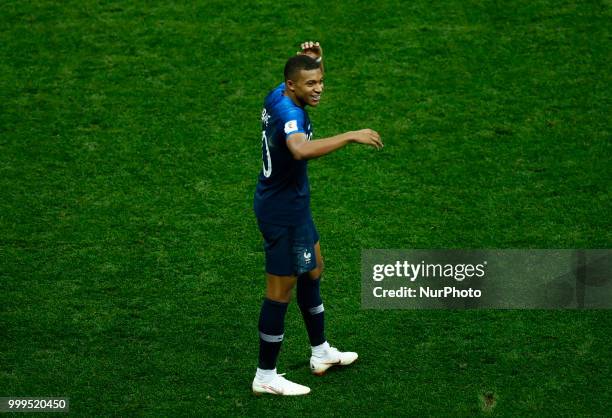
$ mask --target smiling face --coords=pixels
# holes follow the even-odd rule
[[[319,104],[321,95],[324,87],[323,82],[323,76],[321,68],[310,70],[300,70],[295,80],[290,79],[286,80],[286,86],[289,91],[289,95],[295,103],[303,107],[306,105],[315,106]]]

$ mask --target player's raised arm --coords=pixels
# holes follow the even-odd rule
[[[362,129],[364,130],[353,131],[327,138],[312,141],[308,141],[306,135],[302,133],[298,133],[292,134],[287,137],[287,145],[293,156],[297,160],[306,160],[316,158],[330,153],[344,146],[350,142],[373,146],[380,150],[383,146],[380,136],[376,131],[369,129]]]
[[[285,89],[284,94],[291,99],[294,105],[302,109],[297,114],[306,114],[305,107],[310,106],[317,107],[320,101],[324,88],[322,65],[322,48],[318,42],[309,41],[301,43],[301,51],[298,51],[297,56],[289,59],[285,67]],[[366,129],[348,132],[324,139],[310,141],[308,133],[302,126],[298,132],[299,118],[289,117],[286,122],[286,143],[294,159],[299,160],[306,160],[319,157],[330,153],[342,147],[351,142],[373,146],[378,149],[383,147],[380,135],[372,129]],[[293,128],[288,130],[287,126]]]
[[[322,48],[319,42],[308,41],[304,42],[300,45],[301,50],[296,53],[299,55],[306,55],[312,57],[320,63],[321,72],[324,73],[323,54]]]

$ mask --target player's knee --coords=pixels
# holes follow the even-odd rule
[[[309,272],[309,277],[314,280],[319,279],[321,276],[324,270],[324,265],[322,264],[320,265],[319,265],[314,269]]]
[[[296,282],[296,278],[291,276],[278,276],[267,274],[266,298],[275,301],[283,303],[288,303],[291,299],[292,291],[295,286]]]
[[[266,298],[276,302],[285,303],[289,303],[291,299],[292,292],[291,291],[285,292],[275,291],[277,292],[268,292],[266,296]]]
[[[266,293],[266,297],[271,300],[278,302],[285,303],[289,303],[291,299],[293,286],[289,287],[288,285],[287,287],[283,286],[283,287],[268,288]]]

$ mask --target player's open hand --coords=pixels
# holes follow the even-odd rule
[[[307,55],[315,59],[319,59],[322,58],[322,48],[318,42],[308,41],[304,42],[300,45],[301,50],[297,52],[297,55]]]
[[[364,129],[360,130],[351,132],[351,134],[353,141],[358,143],[372,146],[376,148],[376,149],[380,149],[384,146],[381,139],[379,134],[375,131],[371,129]]]

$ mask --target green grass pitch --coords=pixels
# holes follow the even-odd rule
[[[369,248],[610,248],[612,244],[612,144],[610,132],[610,1],[427,1],[239,2],[8,1],[0,3],[0,396],[69,396],[73,416],[295,415],[522,416],[609,416],[612,403],[612,316],[609,311],[374,311],[360,309],[360,251]],[[297,307],[290,305],[279,369],[314,391],[301,399],[253,398],[249,387],[256,367],[257,319],[264,288],[262,243],[250,205],[261,160],[260,115],[263,96],[281,80],[283,64],[303,40],[320,40],[326,57],[326,89],[319,107],[310,111],[316,138],[367,127],[378,130],[386,144],[383,151],[353,145],[309,164],[314,213],[326,262],[323,290],[329,340],[339,347],[360,352],[357,364],[316,379],[308,373],[309,346]]]

